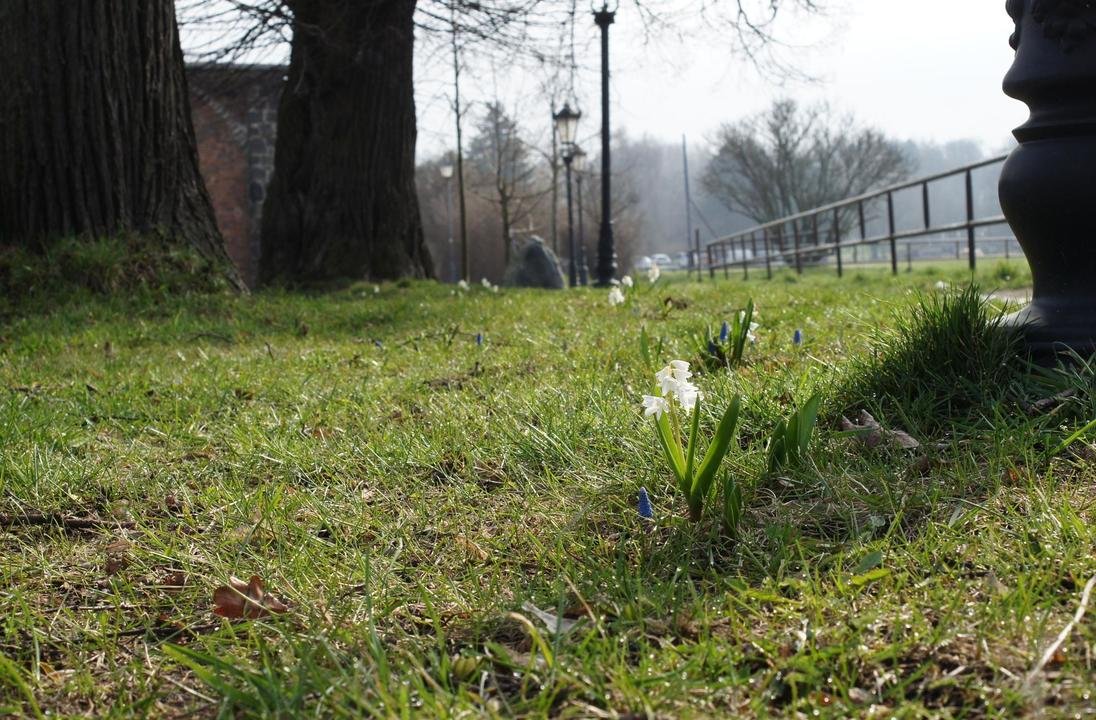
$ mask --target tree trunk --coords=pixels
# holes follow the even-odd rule
[[[374,278],[421,277],[431,275],[430,259],[424,242],[414,181],[416,130],[412,67],[414,0],[289,0],[295,24],[288,79],[280,107],[274,171],[264,207],[260,281],[321,281],[342,278]]]
[[[45,249],[54,238],[78,235],[101,237],[133,233],[160,233],[167,241],[187,244],[223,267],[237,285],[199,169],[173,0],[4,0],[0,14],[0,183],[0,243]]]

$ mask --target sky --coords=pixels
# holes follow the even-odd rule
[[[726,42],[711,36],[680,42],[664,39],[644,43],[639,19],[625,1],[611,29],[611,121],[615,130],[625,128],[631,137],[648,136],[678,143],[683,134],[696,144],[713,137],[719,125],[760,111],[778,97],[791,97],[806,102],[823,100],[898,139],[923,141],[978,140],[989,153],[1008,146],[1010,132],[1028,116],[1024,104],[1004,96],[1000,85],[1014,55],[1007,42],[1013,27],[1001,0],[838,0],[842,6],[833,8],[824,20],[789,18],[779,30],[792,46],[782,56],[814,80],[777,82],[759,73],[748,61],[731,53]],[[452,115],[449,97],[450,68],[441,63],[426,63],[419,68],[420,156],[433,154],[452,145]],[[546,137],[547,113],[535,92],[522,92],[536,82],[525,73],[477,67],[473,56],[464,98],[473,102],[498,95],[521,116],[535,110],[537,120],[524,122]],[[576,84],[577,101],[585,112],[584,131],[594,134],[600,122],[597,31],[590,20],[584,38],[580,21],[579,68]]]

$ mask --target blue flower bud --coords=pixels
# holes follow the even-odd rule
[[[720,333],[719,340],[721,344],[726,343],[729,337],[730,331],[730,326],[725,320],[722,324]]]
[[[793,336],[793,344],[797,346],[801,345],[803,341],[803,337],[801,329],[796,329]]]
[[[641,518],[648,521],[653,521],[654,517],[653,509],[646,488],[641,487],[638,496],[638,513]]]
[[[374,340],[374,344],[378,349],[383,348],[383,343],[379,340]]]
[[[481,333],[477,333],[475,337],[475,341],[477,345],[477,346],[481,346],[483,343],[483,334]]]

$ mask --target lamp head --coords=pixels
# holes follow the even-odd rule
[[[553,120],[561,142],[565,146],[573,144],[577,133],[577,126],[581,115],[581,111],[571,110],[569,103],[565,103],[562,109],[553,115]]]

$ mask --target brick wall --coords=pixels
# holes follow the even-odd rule
[[[253,286],[257,274],[260,248],[261,211],[267,184],[273,169],[277,106],[284,80],[284,68],[277,66],[251,66],[202,64],[188,66],[187,73],[201,171],[212,200],[218,225],[225,239],[228,254],[247,283]]]

